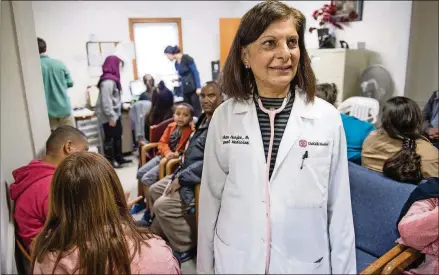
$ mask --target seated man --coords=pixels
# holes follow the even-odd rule
[[[48,212],[48,200],[52,178],[55,172],[56,166],[62,162],[69,154],[88,150],[88,143],[83,133],[74,127],[68,126],[60,126],[52,132],[46,143],[46,155],[40,160],[33,160],[27,165],[12,171],[15,181],[10,187],[11,199],[15,201],[14,217],[17,226],[16,230],[24,243],[25,247],[28,248],[34,237],[40,232],[44,225]]]
[[[439,91],[435,91],[432,95],[423,109],[424,121],[423,129],[425,134],[433,144],[433,145],[439,149]]]
[[[201,182],[204,154],[204,149],[210,120],[215,110],[222,102],[220,89],[215,82],[207,82],[201,91],[200,96],[201,105],[204,112],[200,117],[196,125],[195,131],[190,139],[183,157],[181,164],[173,175],[170,175],[155,183],[149,188],[149,200],[152,214],[155,215],[152,223],[151,228],[155,233],[165,238],[167,238],[177,257],[183,262],[189,260],[191,256],[192,249],[194,245],[191,238],[191,229],[184,216],[187,213],[192,209],[195,203],[194,198],[194,187]]]
[[[361,165],[361,154],[363,143],[366,138],[370,133],[376,129],[373,124],[342,113],[341,116],[343,125],[345,132],[347,143],[347,150],[348,160],[356,163]],[[335,103],[337,96],[337,89],[335,84],[322,83],[316,86],[316,96],[323,99],[332,105]]]

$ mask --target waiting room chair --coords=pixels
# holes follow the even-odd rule
[[[389,269],[388,264],[391,263],[403,253],[410,253],[405,251],[410,248],[399,244],[395,245],[395,241],[400,237],[397,231],[397,221],[403,206],[416,186],[414,185],[397,182],[387,178],[381,174],[349,162],[349,175],[353,217],[354,221],[356,249],[357,271],[361,274],[382,274],[386,268]]]
[[[139,168],[145,164],[148,161],[154,157],[158,154],[158,142],[169,124],[174,121],[173,117],[164,121],[157,125],[150,126],[149,136],[150,134],[149,139],[150,143],[142,145],[139,145],[139,151],[140,149],[139,156],[140,156],[139,161]],[[147,196],[147,192],[148,188],[144,188],[143,184],[142,184],[139,179],[138,184],[138,192],[139,196],[143,196],[146,200]],[[163,177],[165,171],[159,171],[159,178]],[[148,204],[148,201],[145,202]]]
[[[351,97],[347,99],[340,104],[337,109],[342,113],[349,114],[347,115],[353,116],[361,120],[370,122],[374,124],[378,121],[379,108],[380,108],[378,100],[371,98],[356,96],[355,97]]]
[[[418,259],[422,256],[421,252],[409,247],[388,263],[384,268],[382,274],[387,275],[398,275],[403,273],[403,271]]]
[[[172,123],[175,119],[171,118],[164,121],[157,125],[154,125],[150,127],[150,132],[149,143],[142,146],[141,150],[140,159],[140,165],[142,165],[157,155],[158,151],[157,149],[159,140],[170,123]]]

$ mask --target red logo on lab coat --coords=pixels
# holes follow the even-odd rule
[[[300,140],[299,142],[299,146],[302,147],[306,147],[307,145],[307,141],[305,140]]]

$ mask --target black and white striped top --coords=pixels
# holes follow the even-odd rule
[[[291,112],[293,106],[294,98],[294,92],[289,101],[283,111],[275,116],[274,127],[274,136],[272,152],[269,175],[271,179],[271,177],[276,161],[277,154],[279,146]],[[271,131],[270,126],[269,115],[263,112],[259,107],[258,103],[255,102],[257,111],[258,119],[260,127],[264,148],[265,153],[265,157],[267,160],[270,138],[270,133]],[[262,105],[267,109],[271,109],[272,108],[277,109],[281,107],[284,100],[284,98],[268,98],[260,97]]]

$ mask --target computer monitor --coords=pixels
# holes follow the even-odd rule
[[[131,94],[133,98],[138,98],[140,95],[141,94],[146,91],[146,87],[142,79],[137,79],[139,80],[135,80],[131,81],[129,85]]]

